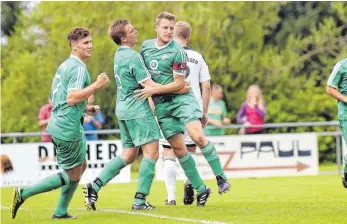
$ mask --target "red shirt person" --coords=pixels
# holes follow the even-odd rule
[[[49,103],[41,107],[39,112],[38,119],[38,124],[42,129],[42,133],[47,133],[46,128],[51,115],[51,113],[53,106],[51,99],[49,97]],[[51,140],[52,140],[50,135],[42,135],[41,137],[41,141],[44,142],[51,142]]]

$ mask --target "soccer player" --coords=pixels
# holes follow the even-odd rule
[[[93,105],[87,106],[87,101],[88,97],[97,92],[108,84],[109,80],[108,76],[104,72],[97,76],[97,80],[91,84],[90,76],[85,63],[92,53],[92,38],[90,33],[87,29],[81,28],[75,28],[69,33],[67,38],[71,48],[71,56],[62,63],[58,68],[52,83],[52,89],[51,94],[53,103],[53,107],[47,130],[52,136],[52,141],[56,148],[57,156],[57,161],[62,171],[58,173],[45,178],[34,185],[24,189],[17,187],[14,191],[11,209],[11,213],[13,220],[16,216],[17,211],[24,201],[35,195],[53,190],[61,187],[61,192],[57,207],[53,215],[52,219],[73,219],[77,217],[67,214],[68,206],[77,187],[80,179],[86,167],[86,143],[82,127],[84,114],[95,115],[100,109],[98,105]]]
[[[147,87],[142,90],[138,90],[140,99],[153,96],[152,98],[155,105],[158,121],[164,136],[168,141],[192,185],[197,191],[197,205],[204,205],[210,194],[211,190],[202,184],[201,177],[197,171],[195,162],[190,153],[188,152],[184,143],[183,133],[186,128],[190,136],[199,147],[212,168],[219,181],[219,192],[222,193],[229,189],[230,185],[227,181],[215,148],[207,139],[203,134],[201,121],[202,115],[199,105],[192,92],[181,95],[162,95],[158,94],[158,87]],[[141,53],[147,67],[152,72],[152,79],[156,82],[162,84],[175,85],[180,87],[184,85],[184,81],[187,68],[187,57],[185,51],[177,42],[172,40],[174,27],[176,20],[175,16],[166,12],[162,12],[156,18],[156,26],[157,38],[145,41],[141,47]],[[194,174],[190,172],[194,170]]]
[[[208,107],[211,93],[210,78],[211,80],[208,67],[202,55],[187,46],[191,35],[192,30],[190,24],[183,21],[175,23],[174,32],[174,40],[184,48],[188,57],[188,65],[185,77],[186,82],[189,82],[193,91],[194,95],[198,102],[203,115],[202,120],[202,126],[205,127],[208,120]],[[167,141],[161,141],[164,151],[164,179],[168,197],[166,205],[176,205],[176,168],[175,155],[170,145]],[[188,178],[184,183],[184,204],[192,204],[194,200],[194,190]],[[185,143],[188,150],[192,155],[192,156],[195,161],[196,145],[189,135],[186,129],[184,135]]]
[[[114,62],[114,70],[117,87],[117,93],[116,114],[119,124],[121,135],[121,140],[123,148],[123,152],[122,156],[115,157],[108,163],[100,174],[92,183],[88,183],[84,186],[85,192],[85,203],[88,210],[96,210],[96,203],[100,189],[108,183],[113,178],[120,173],[121,169],[132,163],[138,154],[140,145],[144,156],[140,165],[138,187],[132,209],[137,210],[151,210],[156,208],[146,201],[146,197],[149,193],[154,175],[155,163],[158,158],[159,148],[160,130],[147,100],[143,101],[137,100],[134,90],[143,88],[141,86],[159,86],[165,92],[175,92],[180,89],[163,86],[152,81],[151,76],[148,70],[145,66],[141,55],[132,48],[137,42],[137,31],[128,20],[119,19],[113,22],[109,28],[109,35],[113,42],[120,46],[115,53]],[[189,91],[189,89],[184,89],[182,93]]]
[[[332,97],[338,100],[338,117],[341,129],[342,129],[342,136],[347,144],[347,58],[340,61],[335,65],[333,70],[328,80],[327,85],[327,94]],[[343,167],[342,183],[345,188],[347,188],[347,154],[345,154],[343,158]]]

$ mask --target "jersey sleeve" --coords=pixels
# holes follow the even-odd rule
[[[69,71],[68,80],[67,91],[83,89],[88,79],[88,73],[85,66],[77,66],[73,68],[72,68],[70,72]]]
[[[141,83],[151,78],[151,76],[147,68],[146,67],[142,57],[140,54],[136,54],[132,59],[131,61],[130,68],[131,73],[135,78],[138,83]]]
[[[338,88],[338,86],[341,80],[342,76],[342,67],[340,62],[338,62],[334,67],[332,73],[331,73],[327,83],[328,86],[331,86],[335,88]]]
[[[209,74],[209,69],[203,57],[201,57],[200,61],[199,65],[200,63],[200,70],[199,77],[199,81],[202,82],[206,81],[211,80],[210,73]]]
[[[177,52],[176,52],[173,64],[173,72],[179,75],[185,75],[187,70],[187,56],[185,51],[182,47],[180,50],[179,48]]]

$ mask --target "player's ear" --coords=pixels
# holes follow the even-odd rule
[[[71,44],[71,49],[73,50],[77,50],[77,47],[76,49],[77,45],[76,41],[72,41]]]

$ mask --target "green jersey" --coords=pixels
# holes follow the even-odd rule
[[[340,61],[335,65],[333,70],[328,80],[327,85],[336,88],[341,93],[346,96],[347,96],[347,58]],[[347,120],[347,104],[341,101],[338,101],[338,119],[343,120]]]
[[[149,105],[148,100],[144,101],[140,101],[135,99],[136,94],[134,91],[143,87],[139,84],[151,78],[151,76],[145,65],[141,55],[134,50],[130,48],[125,46],[120,46],[117,50],[115,54],[114,61],[114,71],[117,87],[116,117],[120,120],[129,120],[148,117],[148,116],[153,115]]]
[[[85,112],[85,108],[87,104],[87,100],[77,105],[71,106],[67,105],[67,95],[70,90],[78,89],[82,89],[90,85],[91,80],[86,65],[81,60],[74,56],[71,56],[61,64],[58,68],[52,83],[51,94],[53,106],[50,119],[46,130],[54,137],[66,141],[78,141],[84,136],[82,124],[83,124],[83,119]]]
[[[224,101],[220,100],[214,101],[212,99],[209,103],[208,115],[208,119],[215,120],[223,121],[223,119],[227,114],[226,106]],[[208,136],[215,136],[224,135],[224,129],[205,129],[205,134]],[[214,127],[214,126],[209,124],[208,126],[210,127]]]
[[[185,76],[187,68],[187,56],[184,49],[176,42],[172,40],[164,46],[158,47],[156,43],[156,39],[152,39],[144,41],[141,47],[141,54],[144,59],[146,66],[150,71],[154,81],[163,85],[173,82],[174,80],[173,72]]]

